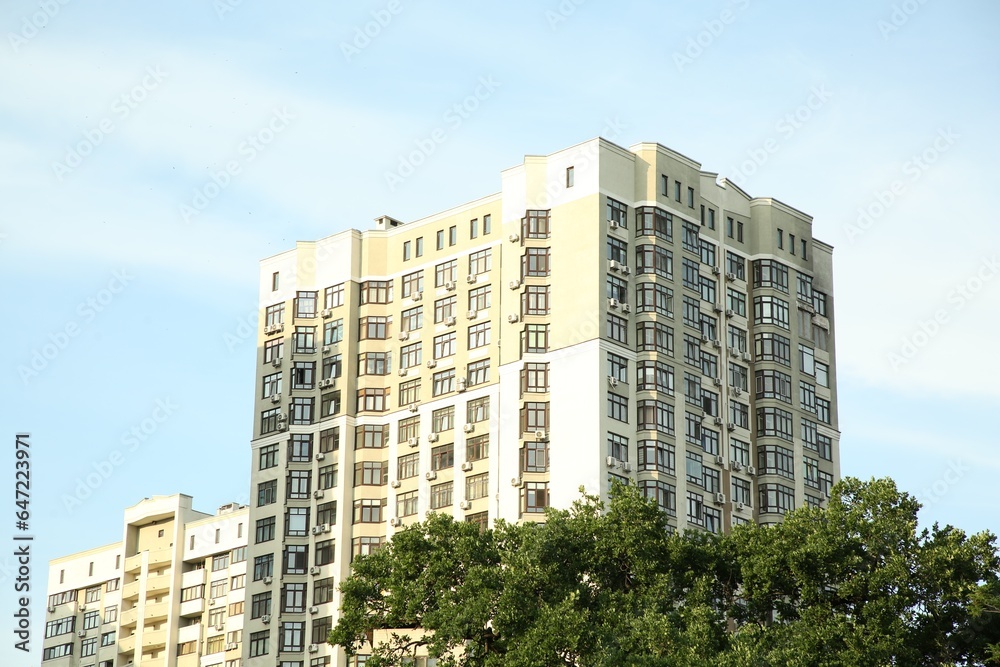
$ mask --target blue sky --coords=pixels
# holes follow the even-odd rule
[[[33,434],[34,611],[42,615],[47,559],[120,539],[121,510],[148,495],[186,492],[204,511],[247,496],[254,371],[253,343],[245,333],[255,314],[258,259],[351,227],[366,229],[377,214],[411,220],[500,190],[499,170],[600,134],[622,145],[656,140],[735,180],[753,196],[772,196],[813,215],[815,236],[834,245],[843,474],[889,476],[928,503],[922,520],[949,522],[971,531],[1000,529],[996,416],[999,412],[1000,232],[988,201],[996,169],[1000,6],[989,1],[701,2],[476,2],[444,7],[422,1],[266,4],[234,0],[147,3],[8,0],[0,12],[0,257],[8,316],[4,331],[2,432]],[[398,182],[389,177],[422,144],[421,164]],[[1,613],[8,614],[10,579],[4,580]],[[4,664],[23,664],[3,642]]]

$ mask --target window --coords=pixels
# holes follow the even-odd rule
[[[401,456],[397,459],[397,479],[405,479],[415,477],[419,474],[419,452],[407,455]]]
[[[307,507],[291,507],[286,510],[285,517],[285,535],[291,537],[299,537],[308,535],[309,525],[309,517],[310,509]]]
[[[451,392],[455,391],[455,369],[450,369],[433,374],[432,379],[432,396],[436,397]]]
[[[702,300],[706,301],[713,304],[717,303],[717,284],[715,280],[704,276],[699,276],[699,288]]]
[[[319,580],[315,582],[313,589],[314,598],[312,604],[317,605],[325,604],[332,601],[335,588],[334,578],[330,577]]]
[[[275,535],[275,517],[269,517],[265,518],[259,519],[256,522],[255,543],[260,543],[273,540]]]
[[[492,229],[491,228],[491,214],[487,214],[483,216],[483,234],[487,235],[491,234]]]
[[[387,446],[389,433],[388,430],[388,425],[373,425],[369,424],[356,427],[356,434],[355,449],[374,448],[381,448]]]
[[[405,517],[415,515],[418,510],[418,495],[416,490],[404,493],[398,493],[396,496],[396,517]]]
[[[628,424],[628,401],[627,397],[621,396],[612,392],[608,392],[608,417]]]
[[[800,369],[803,374],[814,376],[816,373],[814,350],[806,345],[799,344]]]
[[[663,481],[645,480],[638,483],[639,489],[646,499],[650,499],[655,501],[660,510],[670,516],[676,516],[676,492],[674,486]]]
[[[254,558],[253,580],[258,581],[267,576],[273,576],[273,554],[265,554],[267,555],[258,556]]]
[[[544,393],[548,391],[548,363],[526,362],[521,371],[521,393]]]
[[[729,383],[731,387],[738,388],[745,391],[747,390],[748,380],[748,369],[738,364],[730,362],[729,365]]]
[[[255,657],[268,654],[269,648],[269,630],[262,630],[264,631],[255,632],[250,634],[249,649],[249,657]]]
[[[670,327],[658,322],[640,322],[637,324],[636,343],[638,351],[662,352],[673,356],[673,329]]]
[[[388,462],[372,462],[367,461],[355,463],[354,486],[382,486],[388,483]]]
[[[755,335],[755,359],[759,361],[773,361],[781,364],[790,367],[791,361],[790,340],[786,337],[779,334],[769,333],[760,333]]]
[[[258,507],[274,503],[277,501],[277,480],[269,480],[258,484],[258,494],[257,503]]]
[[[296,353],[313,353],[316,351],[315,326],[296,326],[293,336],[293,340]]]
[[[489,445],[489,434],[466,438],[466,461],[472,462],[484,459],[488,457]]]
[[[831,402],[823,398],[815,397],[817,418],[822,422],[829,425],[831,424]]]
[[[403,261],[407,261],[411,259],[411,248],[412,246],[411,241],[405,241],[403,245]]]
[[[48,638],[73,632],[75,628],[75,617],[67,617],[47,622],[45,628],[45,638]]]
[[[288,545],[284,547],[283,558],[283,574],[305,574],[308,567],[308,547],[305,545]]]
[[[799,397],[801,410],[802,409],[809,412],[817,412],[817,400],[823,400],[821,399],[817,399],[815,391],[815,386],[806,382],[800,381],[800,395]]]
[[[776,229],[777,247],[779,249],[784,249],[784,234],[782,229],[778,228]]]
[[[665,402],[654,400],[639,400],[637,404],[637,430],[653,430],[668,434],[674,434],[674,415],[673,406]]]
[[[228,568],[229,564],[229,553],[213,556],[211,566],[211,570],[213,572]],[[213,594],[211,597],[220,597]]]
[[[434,347],[433,349],[434,359],[439,359],[451,356],[455,354],[455,349],[456,335],[454,331],[434,337],[433,342]]]
[[[521,337],[521,345],[522,353],[543,353],[548,351],[548,343],[549,325],[545,324],[526,324]],[[616,317],[624,324],[626,321]],[[609,318],[614,316],[609,315]]]
[[[336,464],[320,467],[317,478],[317,488],[320,490],[324,490],[336,487],[338,482],[338,465]]]
[[[391,354],[387,352],[367,352],[359,355],[358,366],[358,372],[359,376],[368,375],[388,375],[391,371]]]
[[[265,324],[272,327],[283,323],[283,318],[285,303],[279,303],[267,307],[265,310]]]
[[[526,239],[542,239],[549,238],[551,233],[550,222],[550,212],[547,210],[528,210],[525,217],[522,220],[522,237]]]
[[[674,181],[674,197],[675,201],[680,202],[681,200],[682,184],[678,181]]]
[[[743,244],[744,238],[744,233],[743,235],[744,226],[744,222],[737,222],[737,241]]]
[[[261,398],[267,398],[281,393],[281,372],[268,375],[263,377],[262,388],[262,394]]]
[[[550,310],[549,299],[549,286],[545,285],[528,285],[522,293],[521,298],[521,307],[522,315],[548,315]]]
[[[329,501],[317,505],[316,523],[319,525],[323,524],[334,525],[337,521],[337,501]]]
[[[614,433],[609,432],[607,437],[608,451],[608,455],[620,461],[629,461],[629,455],[628,438]]]
[[[790,412],[778,408],[766,407],[759,407],[757,410],[757,431],[759,436],[775,436],[790,441],[792,440],[792,416]]]
[[[335,428],[326,429],[320,432],[320,444],[319,451],[322,453],[327,453],[339,450],[339,427],[333,427]]]
[[[729,421],[742,428],[749,428],[749,409],[747,405],[731,398],[729,406]]]
[[[419,402],[421,379],[416,379],[400,383],[399,388],[399,406],[401,407],[414,404]]]
[[[454,467],[454,443],[442,445],[432,448],[431,453],[431,470],[436,471]]]
[[[54,659],[66,656],[71,656],[73,653],[73,648],[74,644],[71,642],[69,643],[63,644],[46,648],[43,651],[43,661]]]
[[[727,309],[733,311],[733,314],[738,315],[742,317],[746,317],[746,296],[742,291],[736,290],[730,287],[727,287]]]
[[[710,208],[707,210],[708,214],[707,225],[710,230],[714,230],[716,227],[716,211]]]
[[[544,431],[548,429],[549,417],[549,402],[536,402],[530,401],[524,403],[520,411],[520,415],[521,435],[534,432],[540,430]]]
[[[688,522],[698,526],[703,525],[704,519],[703,506],[703,496],[699,493],[689,491],[687,494],[687,518]]]
[[[628,345],[628,321],[624,318],[608,313],[606,317],[606,334],[608,338],[624,345]]]
[[[702,318],[700,310],[700,304],[698,300],[688,296],[684,296],[682,300],[682,307],[683,321],[685,325],[691,327],[700,331],[702,327]]]
[[[637,365],[637,389],[642,390],[663,392],[672,396],[674,392],[674,371],[672,367],[664,363],[656,361],[639,361]]]
[[[777,513],[784,514],[795,509],[794,498],[794,489],[780,484],[761,484],[759,491],[759,511],[763,513]]]
[[[324,325],[324,345],[332,345],[341,342],[343,338],[343,319],[339,317],[339,319],[326,322]]]
[[[404,332],[410,332],[418,330],[422,327],[422,307],[416,307],[402,311],[401,315],[400,330]]]
[[[829,367],[826,363],[816,362],[815,364],[816,378],[817,384],[824,387],[829,387]]]
[[[313,389],[315,370],[315,362],[306,362],[298,361],[294,363],[292,371],[292,389]]]
[[[326,642],[329,634],[332,628],[332,617],[328,616],[323,618],[313,620],[311,626],[311,639],[310,643],[322,645]],[[310,667],[314,667],[311,662]],[[329,656],[325,659],[329,660]],[[323,664],[329,664],[328,662]]]
[[[488,248],[483,250],[472,253],[469,257],[469,274],[474,276],[485,273],[491,270],[492,254],[492,250]]]
[[[353,523],[379,523],[383,521],[383,512],[386,501],[385,499],[363,499],[354,501],[353,510]]]
[[[638,282],[635,287],[637,312],[652,312],[671,317],[673,316],[672,303],[673,294],[671,289],[661,284],[645,282]]]
[[[443,287],[448,283],[454,283],[457,278],[457,260],[453,260],[436,265],[435,270],[435,287]]]
[[[270,363],[281,359],[283,355],[283,339],[277,338],[266,341],[264,347],[264,352],[263,363]]]
[[[468,336],[467,347],[471,350],[487,346],[490,344],[491,324],[489,321],[470,326],[468,330]]]
[[[636,249],[636,271],[638,275],[649,274],[655,274],[669,279],[673,277],[672,253],[668,250],[654,245],[639,245]]]
[[[551,272],[550,257],[550,248],[526,248],[525,253],[521,259],[521,275],[522,279],[526,277],[545,277],[549,276]]]
[[[607,199],[607,218],[609,222],[613,222],[623,228],[627,229],[628,225],[628,209],[625,204],[609,197]]]
[[[291,423],[294,425],[306,425],[313,423],[313,412],[315,399],[312,397],[296,397],[292,399],[291,410]]]
[[[457,242],[457,226],[450,226],[448,230],[449,246],[454,246]]]
[[[542,513],[548,505],[548,482],[527,482],[523,485],[521,493],[522,501],[521,505],[523,513]]]
[[[358,390],[358,395],[357,399],[358,411],[384,412],[388,410],[390,406],[388,400],[389,396],[389,392],[388,388],[366,388]]]
[[[306,499],[309,497],[311,485],[311,471],[307,470],[290,470],[286,478],[286,497],[290,499]]]
[[[682,282],[683,286],[700,294],[701,288],[701,278],[698,263],[685,257],[682,261]]]
[[[398,433],[397,440],[401,443],[406,442],[411,438],[419,437],[420,416],[414,416],[409,418],[401,419],[398,424]]]
[[[117,621],[118,617],[118,609],[117,605],[113,605],[109,606],[105,606],[104,613],[103,624],[112,623]]]
[[[245,574],[242,574],[231,577],[230,584],[230,590],[237,590],[245,588]]]
[[[628,265],[627,243],[620,239],[609,236],[606,243],[607,253],[607,259],[610,261],[615,261],[621,264]]]
[[[432,432],[439,433],[452,430],[454,428],[455,414],[455,409],[453,405],[448,407],[439,409],[432,411]]]
[[[672,241],[672,215],[657,207],[641,207],[636,210],[636,236],[655,236],[668,241]]]
[[[471,311],[482,311],[488,309],[491,304],[491,286],[487,285],[482,287],[471,289],[469,293],[469,305],[468,309]]]
[[[675,468],[675,455],[673,445],[653,440],[640,440],[637,445],[638,455],[638,469],[645,471],[655,471],[674,474]]]
[[[482,360],[470,363],[467,367],[467,383],[469,387],[475,386],[489,382],[490,359],[484,359]]]
[[[573,166],[571,166],[566,168],[566,187],[569,188],[574,186],[575,174],[575,170]]]
[[[389,325],[389,318],[385,316],[370,316],[359,319],[359,340],[365,340],[369,339],[382,340],[388,339],[390,334]]]
[[[298,291],[295,301],[296,318],[314,318],[316,315],[317,299],[317,291]]]
[[[773,260],[755,260],[753,263],[754,284],[756,288],[761,288],[765,287],[772,288],[787,294],[788,292],[788,267],[780,263]]]
[[[361,287],[361,296],[360,301],[361,305],[370,304],[387,304],[392,302],[393,298],[393,286],[392,281],[373,281],[362,282]]]
[[[778,297],[764,295],[764,296],[754,296],[754,321],[755,325],[769,324],[778,326],[787,330],[789,329],[789,321],[788,302]]]
[[[695,204],[695,193],[694,188],[688,187],[687,190],[687,203],[688,207],[693,209]]]
[[[469,501],[487,497],[489,489],[489,477],[488,472],[476,475],[468,476],[466,479],[465,499]]]
[[[453,482],[447,482],[431,486],[431,490],[430,505],[431,509],[439,509],[453,505]]]
[[[772,370],[756,370],[755,375],[756,399],[776,399],[791,404],[791,376],[780,371]]]
[[[467,423],[477,423],[490,420],[490,401],[489,396],[479,398],[468,401],[466,406],[467,412],[466,419]]]
[[[521,450],[520,467],[520,473],[531,472],[546,472],[548,469],[548,455],[547,457],[548,446],[547,442],[538,440],[524,442],[525,443]]]
[[[88,639],[84,639],[81,643],[80,657],[86,657],[95,655],[97,647],[97,637]]]
[[[435,323],[442,323],[447,319],[456,317],[457,301],[457,297],[451,296],[435,301],[435,315],[434,319]]]
[[[402,297],[407,298],[423,292],[423,271],[418,271],[404,275],[401,280],[402,288]]]
[[[261,412],[260,423],[260,430],[261,436],[278,430],[278,425],[280,410],[280,408],[273,408]]]
[[[704,239],[700,239],[700,255],[701,263],[705,265],[713,268],[717,267],[716,252],[716,245]]]
[[[683,249],[696,255],[700,258],[701,254],[701,242],[698,225],[687,221],[682,222],[682,247]]]

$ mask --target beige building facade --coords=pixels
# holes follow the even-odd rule
[[[410,223],[379,217],[372,231],[344,231],[262,261],[243,654],[245,666],[316,667],[345,664],[343,653],[324,643],[339,605],[337,586],[349,573],[351,560],[379,548],[394,532],[437,511],[479,523],[539,520],[546,506],[568,507],[581,487],[605,497],[615,479],[636,484],[669,515],[674,529],[721,532],[741,522],[774,523],[793,507],[823,504],[840,472],[831,247],[812,237],[812,217],[772,198],[754,198],[692,160],[658,144],[640,143],[627,149],[597,138],[547,156],[527,156],[522,164],[501,173],[501,192]]]
[[[123,541],[53,560],[50,564],[42,665],[49,667],[209,667],[213,665],[239,667],[242,647],[242,631],[248,523],[248,507],[228,504],[213,515],[192,510],[190,496],[180,495],[150,497],[124,511]]]

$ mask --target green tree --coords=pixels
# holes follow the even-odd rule
[[[385,548],[355,562],[353,574],[342,585],[342,616],[329,639],[349,652],[370,651],[369,667],[399,665],[418,650],[439,658],[439,665],[527,667],[562,665],[648,667],[754,666],[987,665],[1000,650],[1000,567],[994,537],[987,532],[970,537],[951,527],[917,531],[918,503],[889,480],[845,480],[835,488],[828,509],[799,509],[777,526],[744,525],[725,537],[694,530],[672,536],[665,515],[633,487],[616,487],[608,506],[585,495],[568,510],[547,510],[545,524],[512,525],[500,521],[491,531],[438,514],[397,534]],[[388,638],[369,648],[375,632],[387,630]]]

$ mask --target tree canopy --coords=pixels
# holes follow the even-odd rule
[[[1000,565],[994,536],[987,532],[970,536],[950,526],[918,530],[919,503],[889,480],[846,479],[835,487],[827,509],[798,508],[776,526],[743,525],[724,536],[693,530],[671,535],[666,516],[634,487],[616,487],[607,505],[585,494],[568,510],[548,509],[544,524],[511,524],[500,521],[489,531],[439,513],[396,534],[386,547],[353,563],[353,574],[342,583],[342,614],[329,639],[351,653],[370,652],[367,667],[399,665],[417,652],[438,657],[438,666],[497,667],[612,667],[883,666],[1000,665]]]

